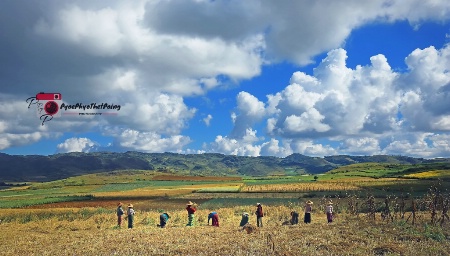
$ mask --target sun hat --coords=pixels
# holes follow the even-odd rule
[[[128,206],[128,208],[133,208],[133,205],[130,203]]]
[[[190,201],[186,204],[189,205],[193,205],[193,202]]]
[[[309,200],[305,203],[308,204],[313,204],[313,202]]]
[[[262,205],[259,203],[255,204],[258,205]]]
[[[245,212],[242,214],[248,216],[250,214],[246,212]]]
[[[327,204],[329,205],[333,204],[330,200]]]
[[[122,206],[122,203],[120,202],[119,201],[118,206]]]

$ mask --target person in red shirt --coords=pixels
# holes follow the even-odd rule
[[[188,213],[188,222],[186,226],[194,226],[195,214],[196,208],[196,204],[190,201],[189,202],[187,205],[186,209]]]
[[[257,203],[257,209],[255,213],[257,217],[257,227],[263,227],[262,218],[264,215],[262,205],[259,203]]]

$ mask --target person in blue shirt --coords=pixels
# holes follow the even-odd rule
[[[118,206],[116,211],[117,215],[118,219],[117,220],[118,226],[120,229],[122,222],[122,217],[124,214],[125,213],[122,207],[122,203],[120,202],[119,201]]]
[[[208,226],[210,221],[212,218],[212,226],[220,227],[219,226],[219,218],[217,212],[214,211],[212,212],[208,215]]]
[[[161,214],[160,217],[160,223],[159,227],[164,228],[166,225],[170,217],[168,213],[165,212]]]

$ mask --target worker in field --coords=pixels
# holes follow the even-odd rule
[[[295,211],[291,211],[290,216],[291,214],[291,218],[290,222],[292,226],[293,225],[298,224],[298,220],[299,214]]]
[[[242,227],[248,223],[249,221],[249,214],[246,212],[245,211],[242,215],[242,218],[240,223],[240,227]]]
[[[117,217],[118,228],[119,227],[121,227],[122,221],[122,216],[124,215],[124,211],[122,207],[122,203],[120,202],[119,201],[118,206],[116,211]]]
[[[196,206],[198,206],[194,203],[190,201],[187,204],[186,209],[188,213],[188,222],[186,226],[194,226],[195,218]]]
[[[165,212],[161,214],[160,217],[160,222],[159,227],[164,228],[165,228],[168,221],[170,217],[168,213]]]
[[[333,204],[330,200],[327,204],[326,208],[326,212],[327,218],[328,223],[332,223],[333,219]]]
[[[263,227],[262,218],[264,215],[262,205],[259,203],[257,203],[257,208],[255,213],[257,218],[257,227]]]
[[[212,212],[208,215],[208,226],[210,221],[212,218],[212,226],[220,227],[219,226],[219,218],[217,212],[214,211]]]
[[[305,203],[304,223],[309,224],[307,223],[311,223],[311,219],[312,207],[313,202],[309,200]]]
[[[134,220],[135,210],[134,212],[133,206],[134,205],[130,204],[128,206],[127,214],[128,228],[133,228]]]

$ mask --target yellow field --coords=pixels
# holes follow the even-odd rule
[[[405,177],[416,178],[421,179],[441,177],[441,178],[450,177],[450,171],[448,170],[432,170],[430,171],[417,173],[405,175]]]
[[[214,184],[205,184],[185,185],[173,187],[147,187],[124,191],[98,192],[91,193],[96,197],[119,197],[151,197],[176,196],[188,194],[192,193],[198,190],[213,190],[217,189],[222,190],[226,188],[232,189],[236,189],[236,187],[239,187],[243,184],[230,183],[232,184],[222,183],[218,183]]]
[[[393,182],[406,181],[410,179],[398,178],[383,178],[375,179],[371,177],[345,177],[345,179],[329,180],[325,181],[331,183],[343,183],[348,184],[348,183],[352,184],[365,183],[369,182],[372,183],[391,182]]]
[[[316,182],[312,183],[306,183],[284,184],[276,184],[254,185],[249,185],[244,187],[241,191],[244,192],[303,192],[309,192],[316,191],[314,192],[329,191],[346,191],[359,190],[359,187],[351,184],[346,183],[332,182]]]

